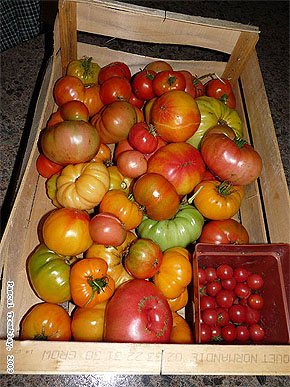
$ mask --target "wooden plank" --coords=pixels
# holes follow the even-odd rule
[[[199,345],[156,344],[94,343],[25,341],[15,341],[11,350],[6,352],[6,340],[1,340],[0,347],[3,354],[14,356],[14,372],[18,374],[73,374],[99,373],[139,374],[210,375],[290,375],[290,354],[288,346],[234,345]],[[6,367],[7,356],[1,356],[0,363],[0,369],[2,373],[7,373]]]
[[[249,58],[244,70],[241,75],[242,86],[250,124],[252,131],[253,144],[255,148],[259,153],[263,161],[263,168],[260,180],[269,231],[271,243],[290,242],[290,202],[289,193],[282,163],[267,97],[256,51],[254,51]]]
[[[249,57],[254,49],[259,38],[260,35],[247,32],[242,32],[238,40],[230,57],[223,75],[226,78],[230,81],[232,85],[235,85],[238,79],[246,64]]]
[[[241,32],[231,29],[218,28],[208,25],[196,24],[187,19],[185,21],[179,18],[172,17],[169,13],[165,15],[164,11],[160,11],[149,14],[141,9],[137,12],[134,10],[120,8],[116,8],[97,2],[92,2],[88,3],[78,3],[77,16],[77,29],[84,32],[110,36],[117,38],[162,44],[176,44],[189,45],[211,49],[227,53],[231,53],[235,46]]]
[[[59,0],[58,11],[59,9],[59,19],[60,37],[60,41],[62,61],[62,72],[65,76],[66,69],[69,62],[73,60],[77,59],[77,41],[76,18],[76,3],[67,0],[65,1]]]

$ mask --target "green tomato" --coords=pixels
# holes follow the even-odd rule
[[[74,257],[67,257],[57,254],[48,248],[42,243],[29,258],[27,263],[28,275],[31,284],[38,297],[47,302],[54,303],[62,303],[71,300],[70,285],[70,265],[77,259]]]
[[[186,141],[199,150],[201,141],[206,131],[211,128],[219,124],[227,125],[233,129],[236,135],[243,137],[242,121],[238,114],[236,110],[230,108],[222,102],[215,98],[206,96],[202,96],[195,99],[201,114],[201,122],[197,130],[192,137],[191,137]]]
[[[179,210],[173,218],[160,221],[152,220],[145,215],[137,230],[138,237],[151,239],[159,245],[162,251],[166,250],[173,247],[181,247],[186,248],[191,243],[197,240],[201,234],[204,222],[204,218],[194,206],[186,204],[185,205],[181,205]]]

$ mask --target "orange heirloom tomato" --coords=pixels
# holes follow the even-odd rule
[[[24,318],[21,323],[21,327],[20,340],[39,340],[62,341],[69,341],[71,338],[71,320],[66,310],[61,306],[57,304],[47,303],[43,303],[32,306],[33,307]]]
[[[63,207],[72,208],[83,210],[88,210],[93,208],[99,204],[108,190],[110,183],[110,179],[108,170],[102,162],[91,162],[87,163],[70,164],[64,167],[60,175],[57,179],[57,189],[56,196],[57,200]]]
[[[187,305],[188,301],[188,291],[187,286],[182,293],[177,297],[172,299],[168,298],[167,300],[171,310],[175,312],[183,308]]]
[[[154,284],[159,288],[165,297],[173,299],[179,297],[192,280],[192,267],[190,261],[191,256],[189,252],[185,249],[181,247],[174,247],[165,251],[163,256],[163,260],[158,272],[154,275],[153,280]]]
[[[47,178],[53,177],[52,176],[63,168],[63,166],[59,164],[57,164],[48,159],[41,153],[38,158],[36,163],[36,167],[39,174],[44,177]]]
[[[100,204],[99,211],[100,213],[105,212],[109,212],[113,214],[119,218],[124,225],[127,231],[131,230],[137,227],[141,222],[143,218],[144,212],[140,209],[140,205],[134,201],[132,195],[128,198],[125,192],[123,192],[120,190],[109,190],[104,196]]]
[[[107,300],[113,295],[115,288],[114,280],[107,274],[108,266],[105,260],[98,258],[84,258],[76,263],[71,270],[70,282],[72,299],[77,306],[82,307],[93,308],[95,305],[100,304]]]
[[[100,244],[94,244],[86,251],[85,256],[87,258],[93,258],[98,257],[104,259],[108,265],[108,269],[107,273],[112,277],[115,283],[115,288],[119,287],[122,283],[133,278],[125,269],[122,263],[123,254],[124,252],[133,240],[137,239],[136,235],[132,232],[128,231],[125,241],[119,246],[108,246]]]
[[[159,97],[153,97],[153,98],[146,102],[145,106],[144,107],[144,112],[145,120],[148,124],[151,123],[152,119],[151,115],[152,107],[154,103],[157,99]]]
[[[43,225],[42,232],[45,245],[54,252],[66,256],[75,256],[84,252],[92,245],[93,241],[89,232],[89,226],[90,218],[87,212],[76,209],[62,208],[61,209],[57,209],[50,213]]]
[[[173,319],[173,323],[172,328],[170,339],[170,343],[179,344],[193,344],[194,340],[192,332],[190,327],[186,320],[176,312],[173,312],[172,315]]]
[[[75,341],[88,342],[90,341],[95,342],[99,342],[103,341],[105,311],[107,303],[107,301],[97,305],[93,308],[76,308],[73,313],[71,326],[72,332],[73,337]]]
[[[131,187],[134,180],[133,178],[125,176],[121,173],[117,166],[112,165],[108,167],[107,167],[110,177],[110,185],[109,190],[120,190],[126,194],[128,196],[130,192]]]
[[[112,159],[112,157],[111,150],[107,144],[101,143],[98,152],[93,158],[91,161],[94,162],[102,162],[107,161]]]
[[[235,215],[240,208],[244,195],[244,186],[234,186],[225,182],[220,182],[216,180],[209,180],[207,181],[203,181],[196,186],[194,192],[196,192],[201,186],[203,187],[194,199],[194,203],[196,207],[203,216],[209,219],[214,220],[224,220],[229,219]]]
[[[101,67],[96,63],[91,60],[94,58],[84,56],[83,58],[76,60],[71,61],[67,66],[66,75],[69,75],[77,77],[85,84],[96,83],[98,83],[98,78]]]

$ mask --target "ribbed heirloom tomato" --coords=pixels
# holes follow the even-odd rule
[[[198,129],[200,122],[200,113],[194,98],[189,94],[181,90],[175,90],[166,93],[157,98],[152,107],[151,112],[151,120],[156,129],[157,133],[167,142],[180,142],[188,140],[196,131]]]
[[[198,241],[202,243],[227,244],[247,244],[249,241],[249,236],[247,231],[244,226],[240,223],[233,219],[228,219],[226,220],[214,220],[209,222],[204,226],[200,237]]]

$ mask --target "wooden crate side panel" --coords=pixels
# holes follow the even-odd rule
[[[92,56],[97,63],[102,66],[114,61],[122,61],[129,65],[132,74],[138,71],[150,62],[158,59],[158,58],[143,56],[126,52],[109,49],[110,48],[96,46],[89,44],[78,42],[78,57],[81,57],[85,55]],[[193,71],[194,74],[201,75],[207,72],[215,72],[221,76],[226,66],[226,62],[208,61],[187,61],[169,60],[165,60],[172,65],[177,70],[186,70]]]
[[[77,29],[84,32],[105,35],[123,39],[154,43],[167,44],[178,44],[189,45],[211,49],[227,53],[231,53],[240,35],[240,31],[236,30],[207,25],[193,23],[189,17],[185,20],[177,18],[171,13],[166,13],[160,10],[148,13],[148,10],[126,8],[126,9],[114,7],[110,4],[96,2],[84,3],[77,3]]]
[[[3,280],[3,289],[1,301],[1,312],[0,337],[5,337],[7,332],[7,327],[6,316],[7,312],[6,299],[6,287],[7,281],[13,281],[15,285],[14,290],[14,301],[15,307],[14,312],[15,332],[17,337],[20,320],[29,307],[35,303],[40,301],[34,294],[28,282],[26,274],[26,261],[29,255],[39,242],[37,236],[37,226],[41,216],[51,205],[46,195],[45,188],[45,179],[40,176],[36,169],[36,161],[39,154],[37,143],[40,130],[44,128],[50,115],[54,110],[55,105],[52,94],[53,86],[55,82],[61,75],[61,59],[59,54],[53,60],[52,68],[48,67],[47,71],[51,72],[48,86],[44,84],[46,96],[44,103],[41,98],[36,110],[35,117],[40,116],[38,127],[34,127],[34,142],[26,168],[6,227],[3,235],[0,247],[1,267],[4,267]]]
[[[13,349],[6,353],[14,356],[14,372],[18,374],[76,374],[97,373],[140,374],[209,375],[289,375],[289,366],[290,358],[288,346],[270,346],[248,345],[241,346],[229,345],[199,345],[155,344],[95,343],[67,342],[15,341]],[[0,356],[0,370],[6,374],[6,356]],[[5,341],[1,341],[0,345],[1,352],[5,353]]]
[[[244,226],[248,232],[249,236],[249,243],[267,243],[267,237],[261,200],[260,192],[259,191],[258,184],[256,181],[246,186],[245,187],[245,193],[239,213],[241,222]],[[242,98],[239,86],[235,84],[234,91],[236,98],[236,108],[242,120],[243,124],[243,136],[248,142],[250,141],[249,130],[242,101]]]
[[[274,128],[263,80],[256,52],[254,51],[250,57],[248,62],[241,76],[242,86],[250,124],[252,129],[251,133],[253,141],[253,145],[260,155],[263,161],[263,168],[260,180],[264,204],[267,217],[267,221],[271,243],[290,242],[290,204],[289,193]]]

